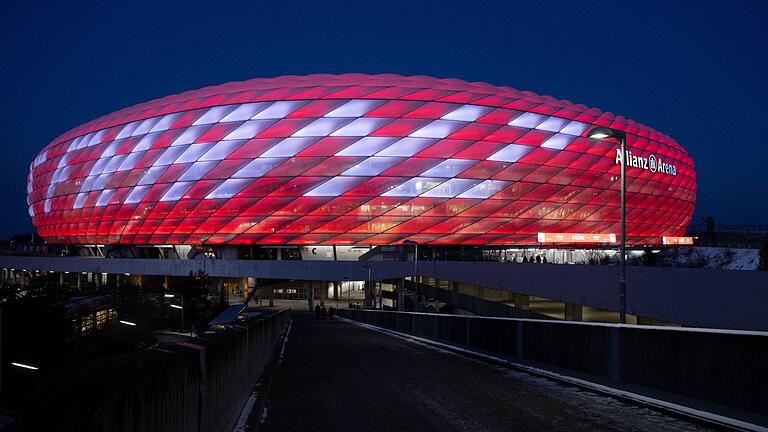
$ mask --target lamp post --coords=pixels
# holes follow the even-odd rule
[[[613,138],[620,142],[621,165],[620,168],[621,198],[620,196],[621,219],[620,265],[621,269],[620,282],[619,305],[619,320],[621,324],[626,324],[626,260],[625,256],[626,242],[626,164],[627,160],[626,155],[626,133],[613,129],[605,127],[595,127],[588,132],[587,138],[594,139],[600,139]]]
[[[418,297],[417,293],[418,289],[417,279],[418,271],[418,243],[414,241],[410,240],[405,240],[402,244],[414,245],[414,274],[413,281],[414,285],[413,296],[413,304],[414,312],[418,312],[418,302],[417,304]]]

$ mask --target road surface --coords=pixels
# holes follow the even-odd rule
[[[699,431],[708,429],[654,411],[505,368],[495,366],[412,341],[408,341],[338,320],[316,320],[313,314],[295,313],[283,360],[276,373],[267,407],[264,428],[268,431],[471,431]]]

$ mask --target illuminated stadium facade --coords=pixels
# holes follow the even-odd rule
[[[696,200],[696,180],[693,163],[686,151],[671,138],[631,120],[547,96],[479,83],[424,77],[350,74],[277,77],[224,84],[149,101],[105,116],[66,132],[43,149],[31,164],[27,187],[30,214],[38,231],[48,242],[65,244],[182,245],[252,244],[279,245],[365,245],[398,244],[406,240],[435,245],[538,245],[541,232],[619,234],[619,164],[627,164],[627,224],[629,244],[659,244],[664,236],[682,236],[690,222]],[[584,138],[592,126],[606,126],[627,133],[627,154],[622,156],[615,141]]]

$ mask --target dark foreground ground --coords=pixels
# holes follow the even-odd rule
[[[318,320],[308,313],[296,313],[285,351],[285,358],[276,375],[267,409],[265,429],[271,431],[372,431],[391,430],[446,431],[699,431],[705,428],[643,408],[508,369],[497,367],[414,342],[407,341],[340,321]]]

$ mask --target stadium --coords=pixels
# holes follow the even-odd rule
[[[693,161],[684,148],[668,136],[632,120],[572,102],[489,84],[416,76],[346,74],[334,75],[287,76],[228,83],[152,100],[103,116],[64,133],[44,148],[30,165],[27,190],[30,215],[38,232],[49,243],[75,245],[391,245],[409,242],[432,245],[535,245],[572,232],[574,244],[585,234],[596,236],[594,243],[614,243],[620,230],[620,166],[627,165],[627,242],[634,245],[661,244],[664,237],[682,236],[690,223],[696,200],[696,177]],[[588,131],[598,125],[626,133],[627,154],[622,155],[615,140],[586,138]]]

